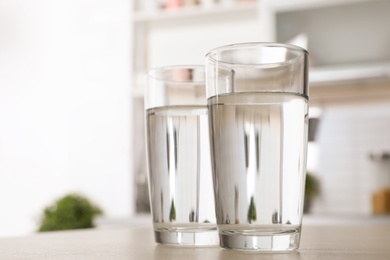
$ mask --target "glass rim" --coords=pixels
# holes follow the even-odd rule
[[[206,55],[206,59],[210,60],[211,62],[229,65],[234,65],[244,67],[248,66],[253,67],[253,66],[260,67],[272,67],[284,65],[293,63],[295,60],[308,55],[309,54],[307,50],[303,48],[296,45],[284,43],[270,42],[247,42],[243,43],[237,43],[221,46],[210,50]],[[252,47],[262,47],[260,48],[269,47],[279,47],[284,48],[289,51],[294,51],[302,54],[292,58],[284,61],[277,62],[261,63],[250,63],[230,62],[222,60],[216,59],[211,55],[221,53],[224,51],[233,50],[244,50]]]
[[[203,65],[198,65],[195,64],[191,65],[173,65],[156,67],[148,70],[147,72],[147,76],[155,80],[160,81],[161,81],[172,84],[184,84],[182,83],[191,84],[200,84],[205,83],[205,77],[201,80],[185,80],[179,81],[170,79],[166,79],[162,77],[158,77],[156,73],[163,72],[172,71],[176,69],[183,69],[194,70],[203,71],[205,74],[205,66]]]

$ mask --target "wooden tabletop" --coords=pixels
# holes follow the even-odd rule
[[[29,236],[0,239],[0,259],[83,259],[140,259],[154,259],[158,260],[171,259],[207,260],[212,259],[222,260],[238,259],[242,260],[251,259],[280,259],[284,260],[293,259],[332,259],[355,260],[364,259],[373,260],[377,259],[390,260],[390,222],[376,224],[370,223],[362,224],[340,225],[304,225],[303,230],[300,249],[296,252],[279,254],[271,253],[249,253],[223,250],[218,247],[196,248],[184,248],[161,246],[155,244],[151,227],[132,227],[56,232],[41,233]]]

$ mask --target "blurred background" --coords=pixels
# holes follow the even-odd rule
[[[132,0],[0,0],[0,236],[24,235],[36,231],[43,209],[58,198],[72,192],[84,194],[101,208],[105,213],[97,226],[135,223],[138,216],[148,218],[149,206],[147,186],[143,110],[144,72],[151,67],[181,64],[203,64],[205,54],[215,46],[252,41],[275,41],[292,43],[307,48],[310,54],[310,136],[308,162],[308,169],[316,184],[306,217],[330,218],[345,217],[388,218],[390,211],[390,18],[390,0]]]

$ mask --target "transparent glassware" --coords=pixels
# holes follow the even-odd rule
[[[308,70],[308,54],[306,50],[292,45],[272,43],[243,43],[216,48],[206,55],[206,81],[209,115],[211,150],[217,221],[221,247],[228,249],[260,251],[270,252],[275,251],[291,251],[299,248],[302,221],[306,168],[308,125],[308,88],[307,84]]]
[[[145,100],[146,116],[148,175],[151,208],[156,242],[165,245],[190,246],[207,246],[218,245],[219,241],[216,222],[211,168],[207,108],[205,93],[205,75],[204,66],[174,66],[159,68],[149,71]]]

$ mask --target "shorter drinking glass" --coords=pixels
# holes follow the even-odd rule
[[[172,66],[154,69],[149,72],[145,99],[148,170],[148,176],[151,208],[156,242],[165,245],[196,246],[205,246],[218,245],[219,241],[216,222],[213,189],[211,169],[207,106],[205,94],[205,72],[203,66]]]

